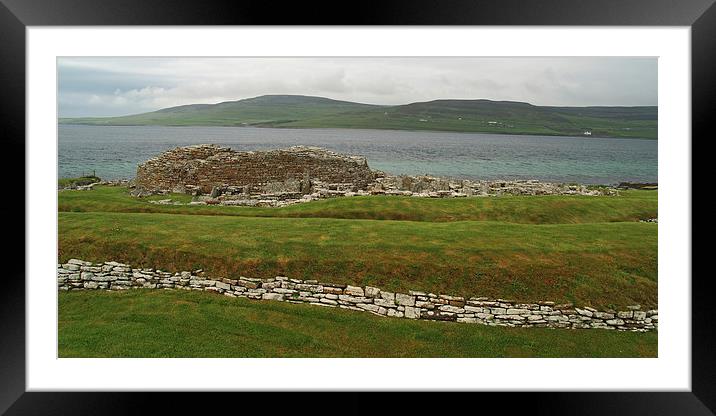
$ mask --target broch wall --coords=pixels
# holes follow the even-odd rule
[[[255,191],[263,191],[275,184],[275,188],[281,188],[281,184],[288,183],[298,192],[310,193],[310,182],[315,180],[327,183],[349,183],[358,190],[366,188],[375,178],[375,174],[369,167],[365,158],[357,156],[346,156],[315,147],[297,146],[278,150],[238,152],[226,147],[211,145],[196,145],[172,149],[138,166],[135,183],[137,187],[150,191],[159,191],[211,193],[215,188],[230,187],[238,187],[239,193],[249,193]]]
[[[539,182],[534,180],[500,180],[482,181],[424,176],[393,176],[370,169],[364,157],[341,155],[318,147],[295,146],[287,149],[241,152],[214,145],[194,145],[170,150],[138,166],[136,179],[131,186],[134,197],[175,192],[196,195],[191,204],[210,204],[264,206],[282,206],[325,198],[372,195],[393,195],[438,198],[511,195],[617,195],[617,190],[607,187],[590,188],[584,185]],[[169,200],[151,201],[157,203],[175,203]]]
[[[625,311],[601,311],[588,307],[578,308],[569,303],[559,305],[549,301],[534,303],[520,303],[508,300],[477,297],[468,298],[412,291],[406,293],[396,293],[369,286],[362,287],[319,282],[315,280],[301,280],[280,276],[268,279],[261,279],[241,277],[234,279],[205,277],[201,271],[173,273],[147,268],[133,268],[129,265],[116,262],[93,263],[72,258],[65,264],[58,264],[58,290],[122,290],[142,288],[149,289],[175,289],[209,291],[227,296],[310,304],[369,312],[377,315],[413,319],[452,321],[500,326],[523,327],[547,327],[580,329],[599,328],[641,332],[658,329],[658,310],[641,311],[638,305],[631,306]]]

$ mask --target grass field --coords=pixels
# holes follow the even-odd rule
[[[381,317],[360,312],[306,305],[294,305],[277,302],[234,299],[202,292],[137,290],[125,292],[64,292],[59,294],[59,357],[657,357],[657,333],[636,333],[601,330],[566,330],[543,328],[504,328],[470,324],[418,321]]]
[[[296,128],[358,128],[404,130],[421,130],[515,134],[582,136],[585,130],[591,130],[593,137],[616,137],[658,139],[657,107],[559,107],[537,106],[521,102],[478,100],[438,100],[391,106],[372,105],[332,100],[327,98],[290,95],[267,95],[243,100],[225,102],[211,105],[205,104],[179,106],[141,114],[117,117],[91,118],[62,118],[59,123],[101,125],[225,126],[285,127]]]
[[[233,207],[162,206],[131,198],[122,188],[101,188],[91,191],[64,191],[59,193],[59,256],[62,261],[75,257],[93,261],[116,260],[139,266],[174,271],[202,268],[210,275],[261,277],[282,276],[363,285],[368,284],[395,291],[418,290],[457,295],[501,297],[525,301],[551,300],[600,307],[620,308],[636,303],[648,308],[657,307],[657,224],[636,222],[639,218],[656,217],[657,191],[630,191],[619,197],[507,197],[440,200],[393,197],[357,197],[315,202],[276,209]]]
[[[58,209],[62,212],[103,212],[148,213],[258,217],[321,218],[427,221],[434,222],[465,221],[493,221],[528,224],[569,224],[615,222],[633,222],[642,219],[657,217],[657,191],[620,191],[620,197],[566,196],[511,196],[443,199],[378,196],[327,199],[279,208],[162,205],[150,204],[149,200],[171,199],[185,204],[191,200],[191,196],[184,194],[160,195],[140,199],[129,196],[126,188],[100,186],[89,192],[64,191],[59,194]]]
[[[360,285],[368,284],[395,291],[420,290],[456,295],[500,297],[526,301],[547,300],[618,309],[637,302],[646,308],[657,308],[657,224],[639,223],[638,219],[657,217],[657,191],[623,191],[619,197],[548,196],[441,199],[378,196],[331,199],[279,208],[156,205],[148,200],[166,198],[188,203],[188,195],[156,196],[142,199],[130,197],[126,188],[99,186],[90,191],[64,191],[58,192],[59,260],[75,257],[93,261],[118,260],[138,266],[174,271],[202,268],[211,276],[268,277],[278,275]],[[657,355],[657,333],[629,333],[601,330],[558,330],[543,328],[515,328],[383,318],[360,312],[217,296],[207,293],[176,291],[132,291],[124,293],[106,292],[72,292],[59,294],[59,351],[61,357],[653,357]]]

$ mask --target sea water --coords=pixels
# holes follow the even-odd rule
[[[167,150],[179,146],[208,143],[226,146],[239,151],[282,148],[295,145],[319,146],[336,152],[366,156],[370,167],[392,174],[428,175],[473,179],[534,179],[545,181],[593,184],[615,184],[622,181],[639,182],[657,182],[657,141],[644,139],[518,135],[358,129],[303,129],[228,127],[107,126],[59,125],[58,161],[59,177],[72,177],[93,173],[105,180],[134,178],[138,164]]]

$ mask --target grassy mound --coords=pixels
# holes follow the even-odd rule
[[[59,195],[58,206],[60,212],[116,212],[258,217],[321,218],[427,221],[436,222],[461,221],[494,221],[530,224],[553,224],[609,222],[630,222],[657,217],[658,191],[622,191],[619,197],[569,196],[503,196],[497,197],[440,199],[381,196],[340,198],[322,200],[279,208],[163,205],[151,204],[149,200],[171,199],[178,202],[187,203],[192,197],[184,194],[158,195],[147,198],[132,198],[125,187],[108,187],[98,186],[91,192],[63,192]]]
[[[73,257],[92,261],[119,260],[133,265],[175,271],[203,268],[208,275],[222,277],[270,277],[278,275],[329,282],[377,286],[396,291],[418,290],[457,295],[511,298],[522,301],[552,300],[602,308],[618,308],[637,303],[648,308],[657,307],[657,224],[636,222],[636,217],[656,217],[656,191],[631,191],[620,197],[514,197],[431,200],[394,197],[346,198],[298,205],[280,209],[227,207],[161,206],[130,198],[122,190],[102,188],[89,192],[62,192],[59,206],[73,212],[59,212],[59,252],[61,262]],[[627,217],[630,222],[609,222]],[[386,219],[360,219],[367,216]],[[401,220],[392,219],[402,212]],[[209,210],[214,215],[201,215]]]

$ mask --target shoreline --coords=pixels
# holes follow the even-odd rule
[[[296,130],[307,130],[311,129],[324,130],[350,130],[373,131],[402,131],[415,133],[426,132],[460,134],[470,134],[530,136],[539,137],[582,139],[613,139],[636,140],[642,140],[655,141],[659,138],[641,137],[609,136],[574,136],[558,134],[543,133],[539,134],[533,133],[509,132],[481,131],[445,130],[422,129],[374,128],[326,127],[267,126],[253,125],[244,126],[242,125],[220,125],[188,124],[103,124],[81,123],[62,123],[58,121],[58,125],[104,127],[169,127],[176,128],[187,127],[194,128],[201,127],[205,128],[209,127],[214,128],[246,128]]]

